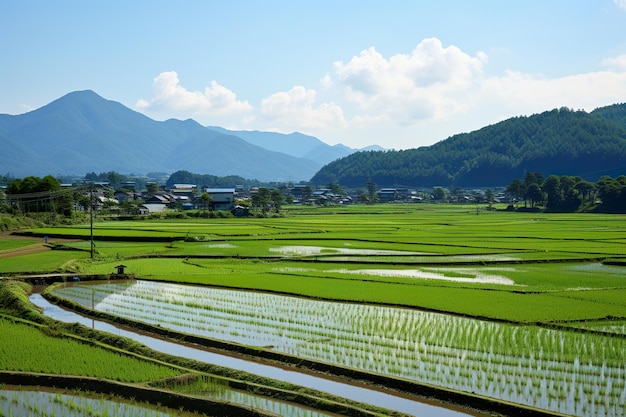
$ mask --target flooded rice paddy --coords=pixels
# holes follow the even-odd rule
[[[287,296],[140,281],[126,283],[112,283],[97,285],[75,285],[56,290],[55,294],[101,311],[191,334],[274,350],[289,355],[467,392],[570,415],[583,416],[623,416],[626,412],[626,344],[624,339],[531,326],[518,326],[401,308],[319,301]]]
[[[134,401],[123,401],[119,399],[114,400],[102,395],[75,395],[63,393],[65,391],[53,392],[43,391],[39,389],[27,390],[20,387],[0,387],[0,416],[20,416],[38,417],[124,417],[128,416],[145,417],[191,417],[196,414],[182,411],[153,406],[149,404],[140,404]]]
[[[346,269],[330,270],[329,272],[348,274],[353,274],[392,277],[397,277],[419,279],[430,279],[447,281],[485,284],[516,285],[512,279],[496,274],[496,272],[508,271],[512,271],[512,268],[497,268],[455,268],[454,270],[447,268],[397,269],[384,269],[380,268],[374,269],[356,269],[352,270]],[[447,275],[446,272],[452,272],[453,270],[456,276]]]
[[[102,321],[90,319],[52,304],[36,292],[30,296],[31,302],[42,309],[44,315],[66,323],[79,323],[103,331],[135,340],[156,351],[225,367],[325,392],[355,401],[365,403],[411,415],[426,415],[434,417],[462,417],[467,413],[440,407],[380,391],[300,372],[220,354],[170,341],[121,328]],[[267,398],[236,392],[229,401],[239,404],[247,404],[260,410],[272,412],[280,416],[294,416],[327,417],[329,414]],[[223,391],[221,395],[229,395],[227,391]]]
[[[341,247],[325,247],[315,246],[293,245],[291,246],[282,246],[274,248],[270,248],[269,251],[281,254],[281,255],[298,256],[314,256],[335,254],[350,255],[376,256],[393,255],[425,255],[428,253],[405,251],[368,249],[364,249]]]

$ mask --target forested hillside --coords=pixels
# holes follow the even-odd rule
[[[249,180],[239,176],[223,176],[221,177],[208,174],[197,174],[184,170],[177,171],[170,175],[165,185],[172,188],[175,184],[193,184],[202,188],[207,187],[230,187],[234,188],[237,185],[242,185],[246,187],[252,187],[262,185],[258,180]]]
[[[369,180],[380,186],[482,186],[505,186],[515,178],[523,177],[526,172],[579,176],[584,179],[594,181],[604,175],[616,177],[626,172],[626,103],[598,109],[591,113],[562,108],[527,117],[515,117],[470,133],[455,135],[432,146],[399,151],[373,152],[359,152],[326,165],[310,181],[315,184],[337,183],[350,187],[363,187]]]

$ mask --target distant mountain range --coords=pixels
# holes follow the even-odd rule
[[[104,99],[94,92],[88,90],[70,93],[36,110],[20,115],[0,114],[0,173],[14,176],[73,175],[83,176],[87,173],[116,171],[125,174],[144,174],[150,172],[171,172],[182,170],[219,176],[235,175],[262,181],[297,181],[308,180],[325,164],[335,159],[346,156],[359,150],[339,145],[331,146],[314,137],[296,133],[288,135],[268,132],[231,131],[218,127],[205,127],[193,120],[179,120],[155,121],[116,102]]]
[[[240,131],[228,130],[221,127],[208,126],[209,129],[222,133],[239,137],[252,144],[259,146],[268,150],[285,153],[294,157],[307,159],[322,163],[324,165],[339,158],[347,156],[357,151],[375,151],[384,149],[376,144],[365,148],[359,149],[350,148],[344,145],[339,144],[332,146],[325,143],[315,137],[296,132],[289,134],[284,134],[272,132],[258,131]]]
[[[575,176],[594,182],[603,174],[615,177],[626,174],[626,103],[599,108],[590,113],[561,108],[526,117],[515,117],[470,133],[455,135],[431,146],[398,151],[383,151],[377,146],[359,150],[340,145],[331,146],[314,137],[298,133],[287,134],[253,131],[235,131],[213,126],[205,127],[193,120],[155,121],[116,102],[104,99],[91,90],[70,93],[36,110],[20,115],[0,115],[0,173],[12,176],[77,175],[115,171],[124,175],[182,171],[219,176],[236,176],[259,181],[309,181],[317,186],[334,183],[353,188],[364,187],[370,180],[380,187],[397,186],[426,187],[439,185],[464,187],[508,185],[514,178],[523,178],[526,172]]]
[[[590,113],[561,108],[526,117],[515,117],[473,132],[455,135],[428,147],[398,151],[372,152],[359,152],[327,164],[311,179],[311,183],[323,185],[334,182],[349,187],[363,187],[370,181],[381,187],[405,186],[416,187],[448,186],[469,187],[503,186],[510,184],[514,178],[523,179],[527,172],[538,172],[544,175],[557,175],[578,176],[587,181],[595,181],[605,174],[614,178],[626,174],[626,104],[616,104],[596,109]]]

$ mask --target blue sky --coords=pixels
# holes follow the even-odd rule
[[[500,0],[378,1],[359,0],[243,1],[142,1],[4,0],[0,5],[0,113],[19,114],[38,108],[72,91],[89,89],[157,120],[193,118],[204,125],[216,125],[233,129],[308,133],[330,144],[340,143],[357,148],[378,144],[387,148],[404,149],[430,145],[457,133],[468,132],[513,116],[528,115],[563,106],[585,110],[626,101],[626,0],[550,0],[504,1]]]

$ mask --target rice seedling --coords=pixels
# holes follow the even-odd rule
[[[261,347],[266,346],[287,354],[333,364],[496,397],[500,399],[540,407],[558,407],[552,411],[575,412],[583,400],[607,403],[614,412],[624,412],[619,400],[624,394],[626,343],[624,339],[555,330],[533,326],[517,326],[413,310],[369,305],[318,301],[286,296],[139,281],[130,285],[105,284],[103,292],[109,294],[96,305],[95,309],[191,334]],[[79,301],[88,299],[91,286],[75,285],[54,291],[58,295]],[[502,381],[496,381],[493,375],[502,375]],[[574,394],[582,391],[578,401]]]
[[[2,400],[3,396],[0,396],[0,415],[5,416],[54,417],[121,417],[130,416],[153,417],[190,417],[198,414],[169,409],[135,401],[131,401],[105,395],[86,394],[83,396],[57,392],[52,392],[36,390],[30,390],[20,387],[13,389],[1,388],[0,395],[10,395],[16,400],[8,402]]]
[[[15,323],[0,317],[0,332],[3,336],[0,345],[0,354],[3,369],[16,371],[50,373],[62,375],[72,375],[101,377],[117,381],[128,382],[148,381],[176,375],[181,372],[172,368],[143,361],[111,351],[86,345],[75,340],[66,338],[49,337],[36,328],[27,325]]]

